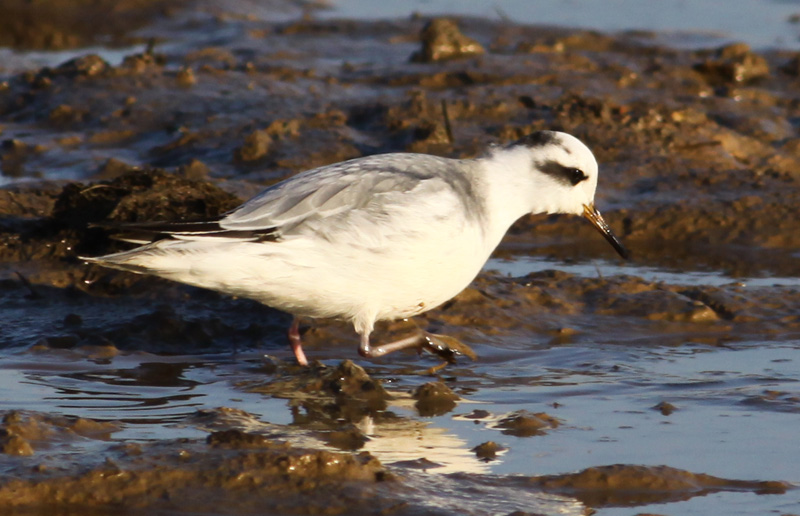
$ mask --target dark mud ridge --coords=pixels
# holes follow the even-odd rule
[[[428,477],[433,459],[384,463],[364,449],[372,437],[359,421],[393,424],[409,419],[386,408],[399,400],[420,419],[470,411],[462,401],[479,390],[487,367],[502,367],[492,343],[515,341],[519,348],[608,345],[724,348],[751,341],[795,342],[800,334],[800,290],[795,286],[747,285],[736,278],[797,277],[800,241],[799,55],[786,52],[757,53],[741,44],[706,50],[679,51],[654,45],[648,34],[612,35],[475,20],[322,21],[311,15],[273,23],[197,2],[9,2],[0,7],[0,44],[22,49],[140,44],[119,62],[87,52],[56,66],[9,74],[0,67],[0,168],[0,303],[4,308],[0,347],[17,361],[105,365],[120,357],[150,356],[152,377],[127,378],[131,383],[183,386],[182,369],[158,358],[266,349],[280,358],[242,364],[248,375],[230,382],[239,392],[289,400],[295,422],[273,426],[235,408],[193,411],[171,421],[209,436],[121,443],[117,436],[136,423],[129,417],[95,419],[39,410],[4,410],[0,439],[0,513],[55,511],[59,514],[99,514],[118,509],[196,514],[451,514],[440,487],[450,481],[460,493],[516,491],[570,497],[587,509],[672,502],[723,491],[775,494],[787,491],[789,479],[733,480],[668,466],[604,465],[557,475],[498,477],[468,473]],[[410,356],[384,361],[367,372],[342,358],[357,358],[351,328],[322,320],[303,330],[310,356],[324,359],[306,370],[291,365],[284,337],[288,316],[255,304],[157,280],[87,266],[78,257],[123,249],[98,223],[202,218],[222,213],[265,186],[312,167],[379,152],[412,151],[455,157],[477,156],[488,144],[505,142],[542,128],[572,132],[592,148],[601,164],[597,203],[608,222],[633,253],[631,275],[589,276],[547,270],[514,278],[487,272],[454,300],[418,319],[421,325],[463,340],[478,349],[479,362],[462,361],[433,378],[419,377],[435,360]],[[610,249],[587,225],[570,217],[530,217],[515,225],[497,253],[501,258],[527,255],[569,260],[612,259]],[[540,439],[570,426],[553,411],[515,410],[490,422],[477,408],[473,417],[499,431],[469,454],[486,464],[525,450],[508,448],[500,438]],[[731,281],[714,284],[649,281],[635,274],[636,266],[725,275]],[[800,397],[764,388],[758,401],[796,414]],[[525,506],[490,505],[488,497],[469,514],[509,513]],[[394,322],[378,328],[378,339],[408,328]],[[108,20],[106,35],[93,32],[97,19]]]

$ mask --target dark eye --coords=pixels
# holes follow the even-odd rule
[[[567,176],[570,182],[573,186],[576,185],[587,178],[586,174],[581,170],[576,168],[572,168],[567,171]]]
[[[581,169],[569,167],[561,164],[554,160],[544,160],[542,161],[534,161],[533,166],[540,172],[552,178],[561,184],[574,186],[589,178]]]

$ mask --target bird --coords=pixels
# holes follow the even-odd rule
[[[591,150],[576,137],[560,131],[536,131],[507,144],[493,144],[479,158],[455,159],[419,153],[390,153],[362,157],[307,170],[271,186],[233,210],[208,220],[194,221],[125,223],[115,229],[129,234],[119,238],[141,246],[99,257],[81,257],[91,264],[155,276],[256,301],[294,315],[287,337],[298,365],[308,365],[299,330],[300,318],[328,318],[349,321],[360,338],[359,355],[371,359],[405,348],[426,349],[445,357],[460,350],[451,339],[426,332],[392,342],[374,345],[369,338],[377,321],[407,319],[438,307],[466,288],[475,278],[512,224],[526,214],[571,214],[585,217],[624,259],[629,255],[594,205],[599,166]]]

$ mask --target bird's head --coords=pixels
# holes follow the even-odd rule
[[[628,252],[615,236],[594,205],[594,198],[598,177],[598,163],[589,148],[578,139],[566,133],[551,131],[539,131],[528,135],[497,150],[508,162],[513,163],[515,169],[522,169],[527,172],[524,184],[530,188],[530,213],[565,213],[585,216],[623,258],[627,258]]]

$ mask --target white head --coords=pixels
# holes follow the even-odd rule
[[[589,148],[576,138],[563,132],[539,131],[528,135],[512,143],[495,150],[490,157],[496,164],[505,166],[513,175],[515,197],[525,204],[524,210],[530,213],[565,213],[585,216],[624,258],[628,253],[617,239],[594,206],[594,198],[598,177],[598,163]]]
[[[591,151],[580,140],[566,133],[549,131],[539,131],[528,135],[502,148],[499,152],[516,162],[515,167],[518,174],[527,169],[525,181],[533,191],[530,197],[532,213],[554,213],[583,214],[584,205],[592,205],[597,184],[598,164]]]

